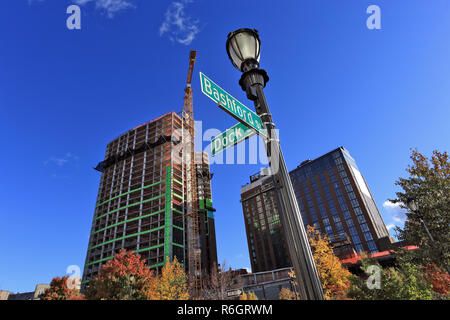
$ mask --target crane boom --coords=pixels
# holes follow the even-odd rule
[[[201,251],[199,242],[198,207],[198,196],[196,171],[195,162],[195,153],[194,138],[195,136],[193,110],[193,101],[191,83],[194,65],[196,58],[196,51],[192,50],[189,56],[189,66],[184,100],[183,113],[183,123],[184,163],[186,167],[186,206],[187,210],[186,214],[187,232],[188,262],[188,266],[190,287],[194,295],[198,295],[201,289]]]
[[[191,50],[190,52],[189,61],[189,66],[187,80],[187,86],[189,86],[190,88],[192,78],[193,70],[196,58],[196,52],[195,50]]]

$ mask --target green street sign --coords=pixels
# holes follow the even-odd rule
[[[239,122],[235,125],[229,129],[219,135],[215,137],[211,140],[211,153],[213,157],[227,148],[231,147],[244,140],[256,134],[256,131]]]
[[[265,136],[263,126],[260,117],[254,112],[248,108],[224,90],[215,83],[201,72],[200,73],[201,89],[204,94],[217,103],[219,107],[228,113],[237,120],[245,125],[245,126],[250,127],[257,131],[258,134]]]

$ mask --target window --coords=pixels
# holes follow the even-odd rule
[[[376,246],[374,242],[375,241],[368,241],[367,244],[369,248],[370,251],[372,252],[376,252],[378,251]]]
[[[349,228],[352,227],[354,227],[354,224],[352,219],[350,218],[351,219],[347,219],[346,222]]]
[[[366,223],[362,224],[361,223],[361,228],[363,232],[369,232],[369,229]]]
[[[366,223],[365,219],[363,215],[358,215],[357,218],[359,223],[362,224]]]

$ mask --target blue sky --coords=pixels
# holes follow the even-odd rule
[[[125,131],[171,110],[181,111],[190,49],[198,51],[193,81],[195,118],[202,121],[203,129],[212,128],[226,130],[236,122],[200,92],[198,74],[200,70],[249,107],[253,107],[238,85],[240,74],[229,62],[225,49],[227,32],[243,27],[258,28],[262,40],[261,67],[266,69],[270,77],[266,93],[280,137],[288,168],[293,169],[303,160],[317,157],[339,146],[347,147],[365,177],[387,225],[400,224],[402,217],[396,208],[382,206],[387,199],[395,197],[395,179],[405,175],[411,146],[428,155],[434,149],[449,150],[450,140],[450,2],[446,0],[350,1],[237,1],[51,0],[4,0],[0,4],[0,133],[2,144],[0,195],[0,289],[20,292],[34,290],[36,283],[47,283],[55,276],[64,275],[69,264],[83,267],[100,175],[92,169],[104,156],[106,144]],[[213,165],[213,199],[216,209],[216,229],[219,260],[225,259],[233,268],[250,267],[240,200],[240,188],[263,164]],[[81,4],[81,30],[68,30],[66,8],[73,3]],[[381,7],[381,30],[368,30],[366,8],[373,3]]]

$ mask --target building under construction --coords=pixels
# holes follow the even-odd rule
[[[160,270],[167,260],[177,259],[184,267],[189,276],[191,287],[197,290],[201,287],[202,277],[206,276],[217,261],[216,243],[211,191],[209,161],[208,153],[194,151],[194,128],[191,81],[196,52],[191,50],[183,111],[179,114],[171,112],[134,128],[116,138],[107,145],[104,159],[95,169],[102,172],[83,274],[83,285],[98,274],[102,266],[122,249],[131,250],[141,255],[151,269]]]

